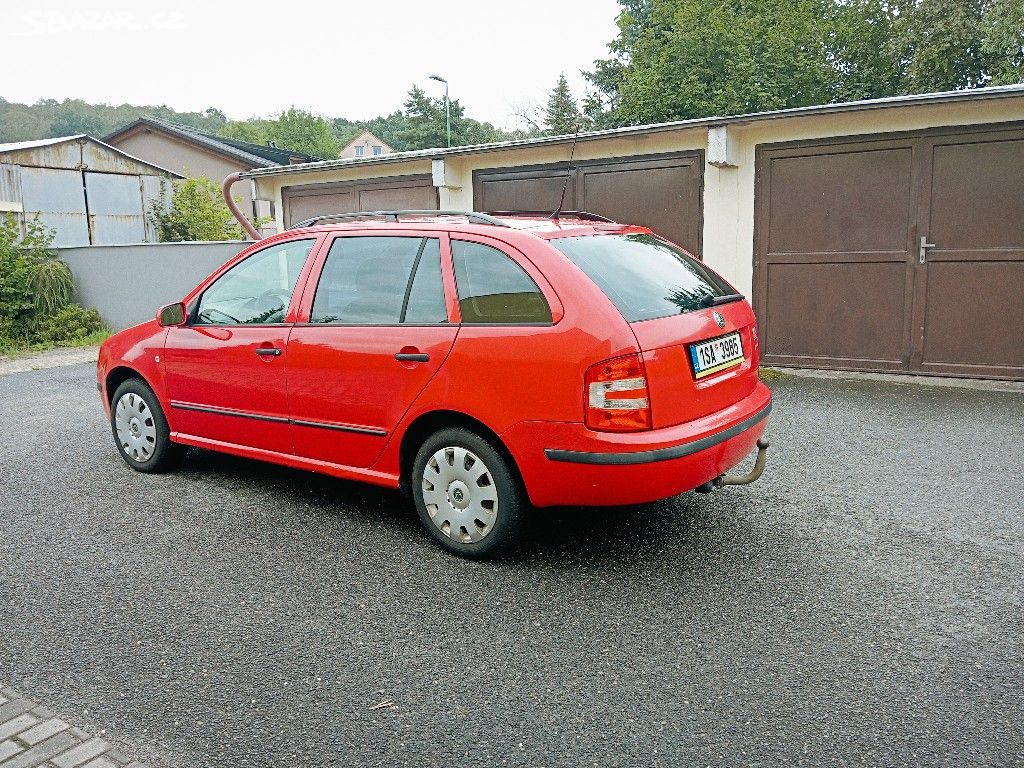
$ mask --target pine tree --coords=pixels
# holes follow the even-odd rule
[[[580,124],[581,116],[577,103],[570,89],[564,71],[560,75],[555,87],[550,94],[546,105],[544,122],[547,133],[555,135],[575,133]]]

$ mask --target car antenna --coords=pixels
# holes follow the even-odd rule
[[[553,220],[558,220],[563,206],[568,184],[571,179],[573,170],[572,164],[577,143],[580,131],[580,121],[577,121],[576,128],[569,158],[566,177],[563,186],[557,208],[552,213],[549,218]]]

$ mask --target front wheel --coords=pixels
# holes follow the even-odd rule
[[[452,428],[439,431],[426,440],[417,453],[413,466],[410,484],[419,516],[424,526],[445,549],[457,555],[473,558],[489,557],[509,547],[519,535],[524,504],[523,494],[508,462],[485,440],[478,435],[465,429]]]
[[[115,390],[112,400],[111,417],[111,427],[118,450],[127,464],[138,471],[148,473],[166,472],[178,466],[184,453],[184,446],[170,442],[170,430],[159,401],[149,386],[139,379],[132,378],[125,381]]]

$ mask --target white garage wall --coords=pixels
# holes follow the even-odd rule
[[[1024,88],[990,90],[991,97],[979,98],[977,93],[962,101],[927,102],[890,100],[845,106],[846,111],[831,111],[758,115],[730,120],[727,127],[734,166],[728,167],[705,166],[703,208],[703,258],[748,297],[752,293],[753,269],[756,149],[759,145],[815,139],[920,130],[938,127],[1024,121]],[[528,144],[494,150],[485,148],[461,154],[436,153],[445,160],[444,186],[438,189],[441,209],[473,210],[473,170],[489,168],[525,166],[564,162],[569,158],[571,139],[560,143]],[[255,176],[259,197],[275,201],[281,228],[282,208],[281,190],[283,186],[389,177],[432,172],[430,153],[421,153],[407,160],[394,156],[312,170],[290,170]],[[635,135],[580,137],[575,152],[576,159],[601,159],[707,149],[710,119],[696,123],[657,127]]]

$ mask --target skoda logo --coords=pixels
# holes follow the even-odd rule
[[[718,311],[714,311],[713,316],[715,321],[720,328],[725,328],[725,319]]]
[[[456,502],[462,502],[464,494],[461,489],[457,488],[453,490],[453,497]]]

